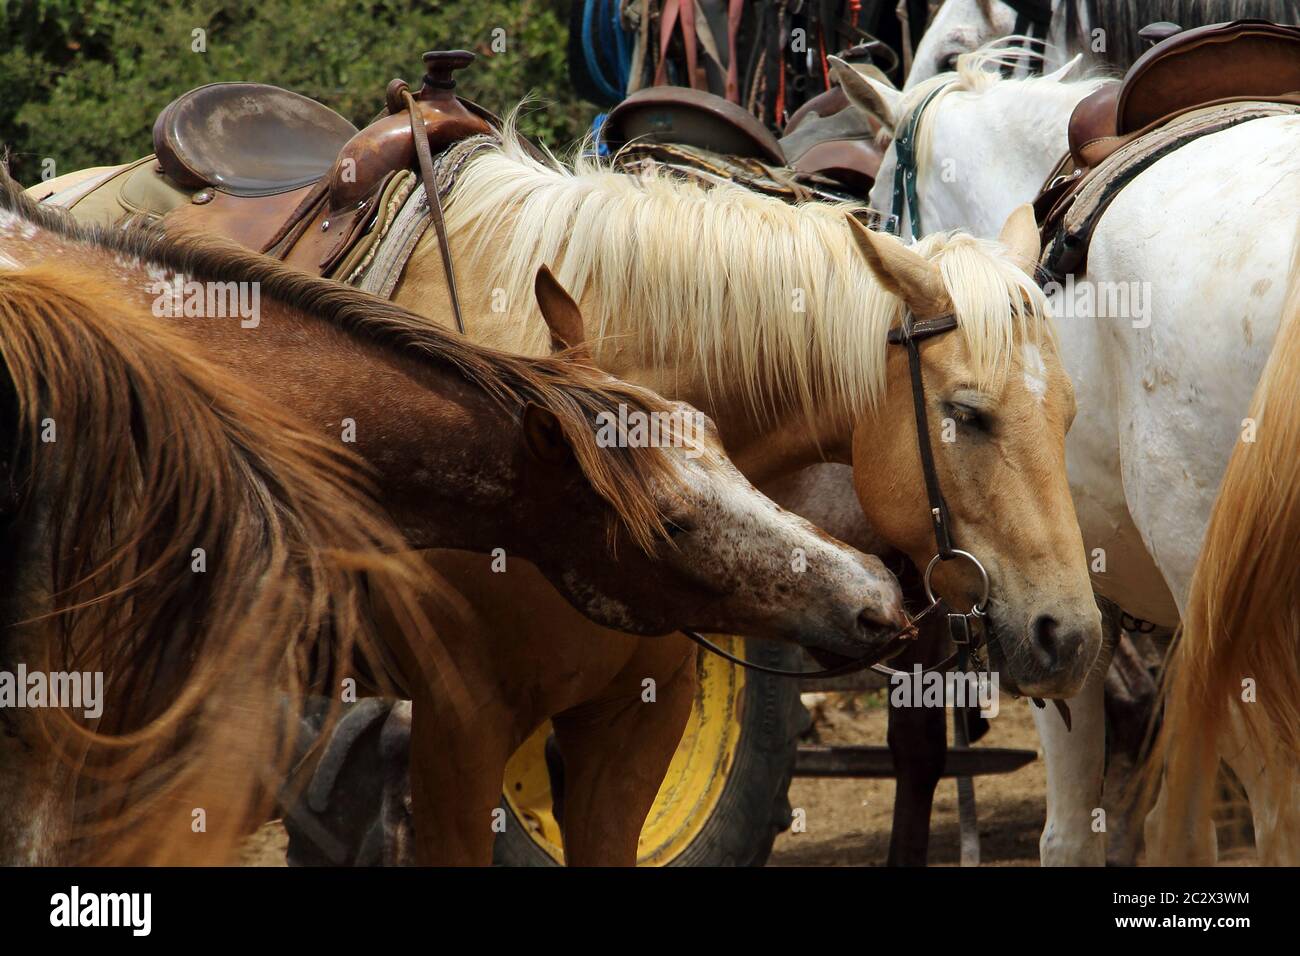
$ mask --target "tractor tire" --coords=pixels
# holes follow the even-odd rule
[[[714,656],[702,653],[698,658],[699,685],[690,723],[642,832],[638,865],[701,866],[761,866],[766,862],[776,836],[791,825],[791,809],[788,796],[799,736],[807,729],[809,718],[800,701],[799,681],[743,670]],[[552,782],[558,777],[555,753],[547,754],[549,725],[538,731],[511,760],[504,789],[505,830],[496,837],[494,860],[500,866],[558,866],[563,860],[560,830],[553,812]],[[772,642],[750,641],[745,644],[747,659],[775,667],[795,669],[805,665],[800,648]],[[732,638],[733,653],[740,642]]]

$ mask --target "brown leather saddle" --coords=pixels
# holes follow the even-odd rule
[[[1274,101],[1300,91],[1300,28],[1258,20],[1241,20],[1175,32],[1151,48],[1134,63],[1120,84],[1110,84],[1096,91],[1078,105],[1069,122],[1069,142],[1072,155],[1078,165],[1094,166],[1130,138],[1192,109],[1236,101]]]
[[[853,188],[864,198],[874,184],[883,155],[876,142],[881,126],[878,117],[865,115],[851,105],[842,87],[838,85],[810,99],[791,115],[779,142],[790,166],[798,172],[824,175]]]
[[[778,140],[760,121],[743,108],[707,91],[677,87],[649,87],[631,94],[609,112],[601,137],[612,146],[621,147],[627,143],[691,147],[721,156],[757,161],[769,167],[788,167],[797,175],[820,176],[834,181],[862,197],[871,188],[881,157],[874,144],[876,129],[849,106],[847,98],[838,87],[814,97],[790,118],[784,138]]]
[[[1165,153],[1188,140],[1186,136],[1151,137],[1153,133],[1195,113],[1240,103],[1300,104],[1300,27],[1249,19],[1179,31],[1170,23],[1143,35],[1164,37],[1136,61],[1121,82],[1104,85],[1076,105],[1068,124],[1069,152],[1052,172],[1034,203],[1048,257],[1055,243],[1059,251],[1048,270],[1061,276],[1084,268],[1091,229],[1119,188]],[[1072,231],[1062,249],[1061,227],[1069,209],[1102,165],[1121,152],[1125,177],[1113,180],[1097,199],[1101,204],[1089,218],[1088,232]],[[1227,110],[1213,122],[1186,125],[1186,135],[1205,135],[1234,121],[1233,111]],[[1144,151],[1140,143],[1149,142],[1151,149]]]
[[[386,93],[387,113],[361,131],[329,108],[287,90],[257,83],[218,83],[190,90],[161,111],[153,130],[157,166],[154,172],[190,194],[190,201],[168,210],[161,220],[165,228],[225,237],[313,274],[326,275],[339,263],[375,219],[388,186],[398,174],[417,167],[414,121],[402,94],[407,84],[395,79]],[[494,116],[455,95],[453,72],[468,66],[475,56],[467,51],[438,51],[425,54],[426,75],[414,101],[431,150],[437,152],[459,140],[493,131]]]

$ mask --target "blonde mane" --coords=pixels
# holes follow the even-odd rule
[[[532,302],[532,280],[539,265],[546,263],[598,324],[599,335],[632,339],[647,355],[694,367],[711,389],[735,381],[757,411],[786,402],[810,415],[832,401],[851,415],[876,406],[885,387],[887,330],[901,320],[902,303],[876,283],[854,244],[845,216],[856,205],[811,203],[793,206],[728,183],[707,188],[662,171],[642,176],[623,175],[597,159],[580,156],[571,168],[531,156],[508,123],[499,146],[484,151],[460,173],[445,209],[450,235],[467,259],[489,263],[489,286],[504,290],[510,302]],[[915,249],[939,265],[981,385],[1004,374],[1016,338],[1040,339],[1047,328],[1043,294],[997,243],[956,234],[927,236]]]
[[[1073,102],[1110,80],[1104,77],[1094,75],[1072,80],[1060,80],[1050,76],[1005,77],[1000,70],[1005,66],[1015,66],[1042,60],[1043,53],[1016,46],[1029,38],[1005,37],[990,42],[975,50],[958,56],[955,72],[942,73],[928,78],[903,94],[895,121],[895,129],[904,129],[915,112],[934,93],[920,119],[916,133],[918,178],[925,176],[933,149],[934,119],[939,102],[952,95],[964,93],[977,96],[1009,84],[1027,95],[1036,97],[1051,93],[1046,106],[1058,114],[1057,97]],[[1026,98],[1025,103],[1037,101]]]

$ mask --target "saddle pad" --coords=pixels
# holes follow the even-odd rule
[[[346,272],[342,269],[336,270],[334,277],[385,299],[390,298],[414,250],[432,223],[423,183],[417,183],[400,202],[390,224],[361,261],[351,264]],[[495,136],[479,135],[457,142],[434,158],[434,178],[445,208],[450,192],[461,169],[481,150],[498,142]]]
[[[1157,161],[1190,141],[1254,119],[1300,113],[1300,106],[1281,103],[1232,103],[1185,114],[1174,121],[1120,147],[1093,170],[1068,200],[1069,204],[1059,215],[1059,225],[1053,230],[1040,260],[1040,266],[1047,277],[1059,281],[1067,275],[1085,272],[1088,247],[1095,228],[1111,202],[1125,186]]]
[[[345,256],[329,273],[328,277],[353,284],[352,276],[369,265],[379,245],[386,237],[391,226],[414,189],[418,178],[414,172],[406,170],[392,177],[378,200],[376,217],[367,229]]]

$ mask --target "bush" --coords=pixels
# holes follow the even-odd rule
[[[375,0],[361,5],[354,0],[207,0],[28,0],[18,3],[0,2],[0,121],[0,139],[11,149],[13,173],[25,181],[35,181],[52,160],[55,175],[87,166],[124,163],[151,152],[151,126],[159,110],[181,92],[204,83],[225,80],[249,80],[284,86],[327,104],[361,127],[382,110],[384,86],[397,75],[418,86],[424,50],[464,48],[477,52],[481,59],[462,74],[461,93],[498,113],[507,111],[532,90],[544,97],[520,122],[524,130],[560,146],[581,136],[591,111],[570,91],[565,60],[568,3],[563,0],[468,0],[461,2]]]

